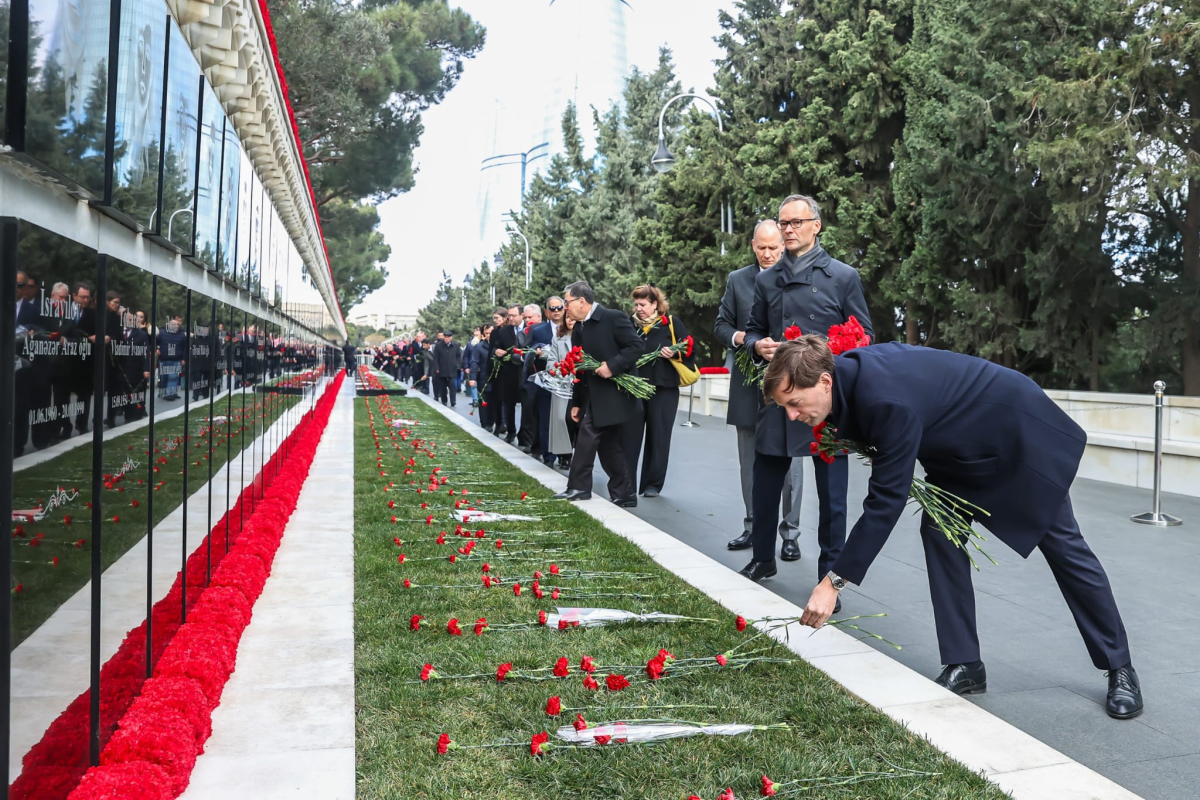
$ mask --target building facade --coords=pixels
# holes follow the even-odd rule
[[[507,238],[503,214],[521,207],[522,195],[537,173],[546,169],[554,155],[563,153],[562,116],[571,102],[577,109],[586,154],[595,152],[596,133],[591,122],[593,107],[602,113],[621,100],[630,68],[627,38],[632,8],[626,0],[557,0],[550,4],[542,4],[525,18],[531,32],[539,38],[540,46],[525,48],[514,62],[511,84],[522,97],[501,98],[490,111],[490,156],[528,152],[523,184],[520,158],[502,159],[507,166],[489,168],[481,174],[478,207],[482,258],[489,258]]]
[[[10,515],[10,535],[0,549],[0,625],[6,644],[0,662],[0,734],[9,798],[64,798],[98,755],[197,595],[206,587],[222,548],[218,528],[253,504],[270,478],[267,464],[339,369],[345,330],[264,7],[251,0],[5,0],[0,7],[8,26],[0,157],[0,346],[15,359],[0,377],[0,513]]]

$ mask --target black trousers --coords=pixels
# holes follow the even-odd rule
[[[643,493],[650,489],[661,492],[664,484],[668,466],[671,438],[674,430],[680,395],[678,387],[666,387],[658,386],[653,397],[639,403],[641,417],[627,424],[626,452],[631,478],[636,476],[639,452],[641,456],[641,475],[639,491]]]
[[[817,581],[824,577],[844,547],[846,536],[846,512],[849,463],[846,457],[838,457],[830,465],[818,458],[813,458],[819,500],[820,516],[818,527],[818,543],[821,550],[817,566]],[[753,512],[752,537],[755,561],[775,560],[779,508],[784,484],[791,465],[791,457],[756,453],[753,470],[754,483],[752,500]]]
[[[549,452],[550,434],[549,436],[552,408],[552,395],[547,389],[536,387],[535,392],[538,414],[537,445],[533,450],[534,455],[540,454],[545,463],[551,463],[555,455]]]
[[[439,376],[432,377],[435,399],[443,402],[447,402],[451,405],[456,405],[456,393],[454,376]]]
[[[594,424],[590,407],[585,410],[581,419],[568,478],[567,491],[592,491],[594,463],[598,454],[602,466],[609,477],[608,487],[610,498],[617,499],[636,497],[624,452],[624,425],[615,425],[598,428]]]
[[[519,400],[519,390],[518,375],[511,372],[507,374],[502,366],[501,371],[496,378],[499,407],[499,421],[502,430],[506,431],[508,438],[517,436],[516,409]]]
[[[521,411],[520,424],[517,433],[517,440],[519,445],[529,447],[532,451],[536,451],[539,419],[536,392],[537,386],[522,379],[519,384],[519,398]]]
[[[1131,659],[1127,635],[1105,571],[1081,534],[1068,497],[1059,512],[1056,520],[1038,546],[1051,569],[1094,664],[1099,669],[1109,670],[1129,665]],[[967,552],[953,543],[924,514],[921,529],[941,659],[944,664],[959,664],[981,660],[970,564]]]

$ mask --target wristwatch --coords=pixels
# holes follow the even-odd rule
[[[830,581],[834,589],[839,591],[843,589],[847,586],[848,582],[847,580],[837,575],[836,573],[829,571],[826,576]]]

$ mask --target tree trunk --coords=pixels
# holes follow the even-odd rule
[[[905,342],[909,345],[920,345],[919,330],[915,313],[916,306],[913,300],[909,299],[905,301]]]

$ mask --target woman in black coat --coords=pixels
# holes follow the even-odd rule
[[[679,403],[680,377],[671,361],[695,368],[692,355],[675,352],[670,349],[673,344],[685,342],[689,336],[686,326],[677,318],[669,314],[669,304],[663,292],[651,284],[636,287],[632,294],[634,302],[633,325],[645,342],[644,354],[656,353],[658,357],[638,370],[638,374],[656,387],[655,395],[642,403],[642,415],[627,425],[625,447],[631,479],[636,479],[639,453],[642,457],[642,468],[638,491],[648,498],[657,497],[662,490],[667,472],[671,439]]]

